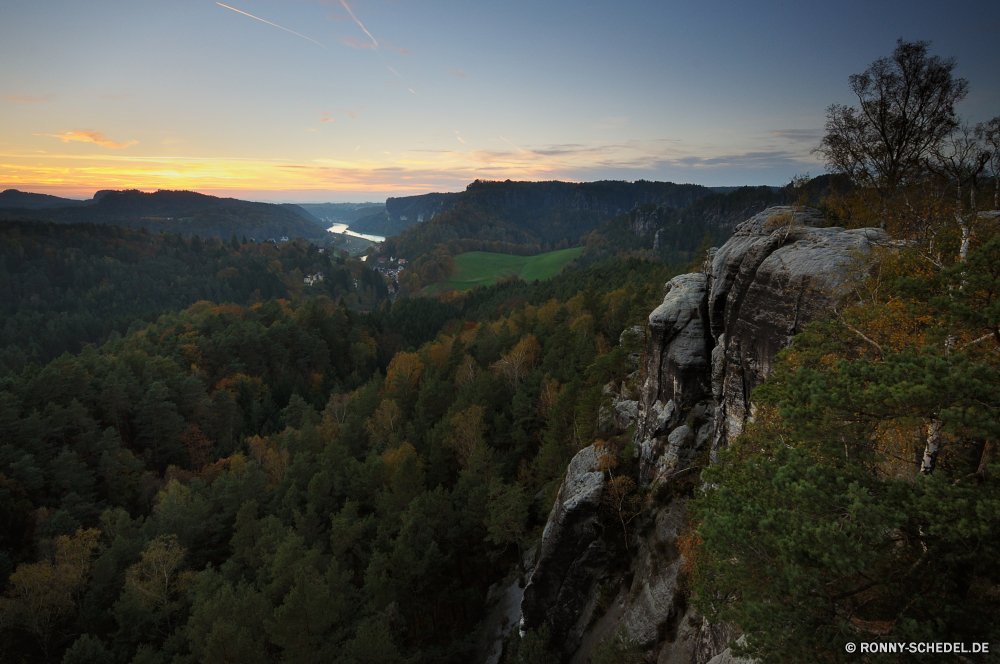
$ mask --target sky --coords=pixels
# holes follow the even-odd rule
[[[847,78],[893,50],[897,39],[932,41],[931,54],[957,59],[955,74],[969,80],[971,92],[957,110],[975,123],[1000,114],[1000,3],[993,1],[783,2],[543,0],[495,2],[447,0],[92,0],[0,0],[0,187],[87,199],[98,189],[185,189],[252,200],[296,202],[357,202],[438,191],[461,191],[471,180],[655,180],[716,186],[786,184],[795,175],[824,173],[822,159],[812,151],[821,139],[828,105],[853,103]]]

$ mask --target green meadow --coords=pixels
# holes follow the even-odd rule
[[[457,270],[448,280],[431,286],[426,292],[440,292],[450,290],[465,291],[481,285],[491,285],[502,279],[512,276],[516,276],[526,281],[545,280],[554,276],[566,265],[583,253],[583,247],[576,247],[532,256],[520,256],[478,251],[464,253],[454,257]]]

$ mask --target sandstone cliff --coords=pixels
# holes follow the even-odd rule
[[[388,198],[386,202],[386,213],[389,220],[398,221],[403,217],[415,224],[419,217],[422,222],[453,208],[461,201],[478,209],[495,213],[553,208],[565,208],[573,210],[593,210],[609,217],[627,212],[637,205],[650,204],[670,209],[687,207],[695,201],[712,193],[710,189],[697,185],[642,181],[630,182],[601,181],[588,183],[487,181],[477,180],[469,185],[463,193],[435,193],[408,197]]]
[[[772,371],[775,357],[807,323],[829,312],[839,296],[846,276],[844,265],[886,238],[876,229],[823,228],[823,219],[816,210],[773,206],[737,226],[731,239],[710,255],[701,273],[679,275],[666,284],[663,303],[649,315],[643,385],[636,404],[616,404],[614,409],[635,412],[634,444],[639,455],[639,481],[647,486],[655,483],[660,500],[642,516],[629,552],[613,550],[600,522],[597,509],[605,480],[593,446],[574,457],[546,527],[537,563],[529,575],[521,604],[521,632],[549,623],[554,642],[571,662],[583,664],[600,637],[615,633],[622,625],[659,663],[694,664],[734,662],[727,644],[738,635],[729,625],[710,625],[686,604],[677,539],[686,524],[686,500],[664,489],[683,476],[689,477],[737,437],[753,414],[750,394]],[[599,595],[608,596],[609,588],[616,593],[610,606],[600,606]]]

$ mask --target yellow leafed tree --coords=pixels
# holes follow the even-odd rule
[[[462,468],[467,468],[470,459],[476,446],[482,443],[482,437],[485,430],[484,413],[483,407],[476,405],[456,413],[450,420],[452,432],[446,440],[446,445],[454,450]]]
[[[175,535],[161,535],[150,542],[142,553],[140,561],[126,571],[126,585],[134,591],[141,604],[149,608],[170,608],[183,602],[184,593],[193,579],[193,572],[183,572],[180,567],[187,550],[179,545]]]
[[[6,594],[0,601],[0,625],[10,625],[19,627],[31,633],[38,642],[47,660],[51,641],[60,622],[72,616],[78,608],[78,600],[89,579],[93,556],[98,547],[100,532],[96,529],[80,530],[71,537],[61,536],[55,540],[55,554],[52,560],[43,560],[37,563],[21,564],[10,577]]]
[[[541,348],[534,336],[529,334],[523,338],[506,354],[497,362],[490,366],[494,372],[502,375],[510,382],[513,387],[526,378],[538,360],[541,354]]]

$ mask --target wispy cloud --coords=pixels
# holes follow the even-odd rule
[[[448,71],[449,75],[459,78],[467,78],[468,74],[464,71],[459,69],[452,69]]]
[[[457,130],[455,130],[455,132],[457,140],[464,144],[467,142],[459,135],[459,131]]]
[[[122,149],[138,143],[138,141],[132,140],[122,143],[115,142],[106,138],[102,132],[87,130],[74,130],[65,132],[61,134],[35,134],[35,135],[51,137],[60,139],[63,143],[74,142],[79,142],[94,143],[101,146],[114,149]]]
[[[378,45],[370,42],[356,35],[345,35],[340,38],[340,43],[351,48],[366,50],[378,50]]]
[[[801,153],[789,151],[776,150],[772,151],[752,151],[709,157],[694,155],[680,156],[656,161],[660,165],[676,167],[678,166],[702,170],[707,169],[730,169],[761,170],[779,168],[797,168],[814,165],[815,160],[804,159]]]
[[[324,45],[313,39],[289,29],[261,18],[222,3],[216,2],[217,5],[231,10],[267,24],[303,38],[324,48],[326,48]]]
[[[597,129],[612,129],[622,127],[628,125],[629,121],[629,116],[610,116],[601,119],[595,127]]]
[[[42,95],[5,95],[1,98],[12,101],[27,103],[40,103],[52,101],[54,99],[54,95],[50,94],[46,94]]]
[[[798,142],[808,142],[812,143],[819,142],[825,132],[821,129],[784,129],[771,132],[772,136]]]
[[[332,113],[328,112],[321,112],[321,119],[317,122],[321,123],[334,122],[336,118],[334,117]]]

